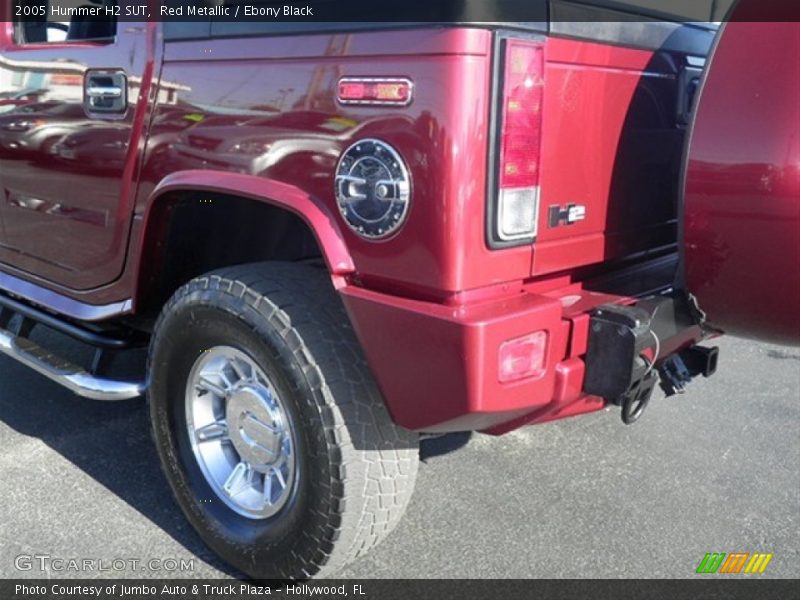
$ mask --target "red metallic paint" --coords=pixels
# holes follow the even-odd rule
[[[555,380],[552,398],[550,402],[531,413],[489,429],[484,432],[493,435],[501,435],[527,425],[536,424],[598,411],[606,407],[606,402],[601,398],[586,395],[582,391],[585,372],[585,364],[581,359],[571,358],[556,364],[555,369]]]
[[[290,130],[303,137],[282,155],[264,156],[262,161],[235,162],[229,153],[193,145],[192,136],[204,140],[229,135],[231,125],[212,117],[192,127],[183,138],[162,134],[157,120],[169,106],[158,107],[150,136],[164,137],[162,147],[173,143],[171,151],[149,146],[141,179],[142,185],[137,212],[146,212],[151,188],[173,169],[215,168],[221,171],[238,171],[288,182],[323,200],[337,214],[333,197],[333,167],[342,151],[359,138],[375,137],[394,145],[408,162],[414,185],[412,205],[407,225],[387,243],[368,242],[345,228],[343,234],[362,282],[369,286],[439,299],[466,289],[526,278],[530,272],[531,247],[523,247],[496,254],[486,247],[484,217],[492,33],[485,30],[459,28],[303,37],[303,44],[292,38],[265,38],[256,45],[241,39],[216,40],[211,60],[203,42],[174,42],[167,45],[162,78],[185,87],[179,98],[189,110],[231,115],[241,136],[270,143]],[[341,106],[334,101],[338,81],[343,77],[379,76],[411,78],[415,85],[414,101],[408,108]],[[325,117],[350,126],[338,130],[320,130]],[[281,119],[292,119],[291,125],[281,125]],[[217,82],[215,86],[203,85],[208,80]],[[266,118],[258,120],[259,109]]]
[[[664,197],[659,179],[666,178],[670,172],[676,173],[682,133],[674,124],[674,88],[677,73],[674,62],[651,51],[554,38],[549,38],[546,51],[547,65],[545,83],[541,205],[539,216],[540,230],[534,249],[532,275],[539,275],[566,270],[676,243],[674,198]],[[552,206],[564,207],[571,203],[586,206],[586,219],[569,226],[547,228],[548,209]]]
[[[137,169],[144,146],[145,125],[151,108],[151,86],[159,53],[156,47],[158,23],[128,23],[118,33],[116,41],[107,43],[88,42],[15,44],[12,27],[7,26],[0,30],[0,68],[27,78],[42,77],[48,105],[39,113],[30,114],[44,125],[21,135],[4,132],[0,144],[0,186],[3,192],[0,212],[6,233],[0,241],[0,261],[20,274],[25,273],[55,289],[74,290],[77,296],[81,290],[96,290],[118,278],[124,268],[137,181]],[[87,69],[121,68],[128,74],[130,107],[125,115],[113,121],[87,117],[81,106],[83,79]],[[110,160],[115,152],[97,143],[95,152],[105,152],[107,160],[102,167],[88,162],[72,161],[60,171],[54,147],[70,134],[90,129],[119,131],[119,160]],[[111,298],[93,294],[92,299],[97,305],[125,298],[118,294]],[[1,118],[12,119],[16,113],[8,113]]]
[[[142,59],[160,79],[136,110],[136,127],[148,124],[146,144],[135,140],[126,155],[123,201],[114,206],[117,242],[100,270],[61,280],[44,268],[29,277],[69,297],[98,305],[134,297],[133,311],[147,290],[141,283],[164,266],[151,258],[166,221],[163,214],[172,192],[195,191],[236,195],[284,207],[302,217],[315,234],[394,419],[408,428],[431,431],[508,428],[600,409],[604,401],[581,394],[588,324],[587,312],[602,302],[631,302],[626,294],[590,291],[595,273],[580,267],[612,270],[618,260],[642,251],[659,253],[675,242],[673,206],[637,167],[669,167],[670,150],[682,133],[664,122],[641,124],[636,118],[640,92],[658,104],[644,106],[645,115],[662,114],[674,99],[675,73],[669,58],[653,52],[555,38],[546,40],[541,225],[537,244],[495,251],[486,247],[486,214],[489,143],[494,35],[489,29],[458,27],[369,33],[228,39],[152,44],[152,29]],[[408,223],[389,242],[366,242],[341,224],[333,196],[333,171],[343,149],[363,137],[381,138],[396,147],[407,161],[415,185]],[[414,101],[407,108],[340,106],[334,98],[341,77],[406,77],[415,83]],[[548,332],[547,368],[543,376],[506,384],[497,381],[497,354],[502,342],[543,330]],[[572,202],[587,205],[587,220],[569,228],[545,229],[547,207]],[[101,229],[80,239],[87,247],[103,243],[110,229]],[[18,259],[3,257],[5,270],[26,268]],[[127,198],[137,172],[135,206]],[[98,154],[89,144],[83,156],[91,162]],[[97,175],[77,172],[87,182],[97,182]],[[3,56],[12,50],[7,27]],[[81,291],[91,277],[97,289]],[[123,244],[130,223],[130,243]],[[112,144],[114,131],[103,133]]]
[[[339,220],[334,217],[326,206],[299,188],[281,182],[244,175],[205,170],[175,172],[169,175],[154,189],[148,202],[149,210],[145,217],[142,228],[152,236],[157,229],[148,227],[148,219],[159,219],[163,201],[168,202],[171,193],[191,191],[222,195],[235,195],[283,208],[299,216],[309,227],[314,234],[335,282],[341,281],[341,276],[353,273],[355,269],[348,249],[344,242]],[[143,247],[152,249],[158,240],[157,236],[144,240]],[[141,298],[142,294],[136,293],[134,298]],[[145,273],[146,269],[139,268],[139,273]]]
[[[400,298],[350,285],[339,289],[393,418],[401,425],[417,430],[435,432],[479,429],[498,435],[519,427],[601,410],[606,401],[582,393],[589,325],[589,311],[606,303],[633,304],[635,297],[591,290],[603,286],[601,277],[572,283],[561,277],[542,282],[534,282],[500,296],[469,296],[463,304],[449,305]],[[498,381],[496,356],[502,342],[545,329],[549,337],[545,376],[504,385]],[[705,338],[698,327],[690,327],[661,342],[659,360]],[[655,353],[650,349],[646,353],[652,359]]]
[[[213,40],[213,56],[204,41],[168,42],[160,75],[162,95],[167,85],[174,93],[168,103],[162,98],[156,103],[142,165],[128,256],[138,257],[148,236],[144,227],[155,187],[172,172],[198,169],[240,173],[286,182],[321,200],[335,216],[332,194],[332,168],[340,151],[359,136],[377,136],[397,146],[410,163],[415,186],[410,222],[391,243],[377,244],[363,241],[347,229],[342,232],[362,284],[378,289],[455,304],[469,290],[498,288],[491,293],[507,293],[531,276],[573,268],[655,245],[653,236],[641,235],[641,219],[628,222],[621,237],[606,229],[609,179],[629,100],[653,52],[559,39],[548,39],[542,211],[551,203],[586,202],[588,221],[563,230],[542,230],[534,255],[530,246],[492,252],[485,245],[485,211],[492,32],[484,29],[442,28],[409,31],[263,38],[257,44],[241,39]],[[296,117],[292,132],[254,123],[241,128],[243,135],[264,136],[270,140],[304,131],[302,110],[309,114],[308,132],[319,114],[354,123],[349,130],[318,136],[292,155],[292,160],[273,161],[267,169],[256,169],[256,161],[236,164],[206,148],[192,148],[168,117],[183,110],[185,115],[251,117],[258,114]],[[417,87],[414,102],[406,109],[338,106],[334,100],[337,81],[344,76],[373,76],[377,74],[410,77]],[[132,260],[118,280],[106,280],[98,289],[81,292],[51,281],[51,288],[87,302],[100,304],[131,297],[132,282],[146,276],[136,269],[159,268]],[[653,226],[662,236],[670,227],[662,222]],[[117,260],[122,260],[124,249],[116,246]],[[86,243],[99,243],[88,231]],[[195,123],[197,132],[211,127]]]
[[[688,155],[685,195],[685,245],[688,285],[713,325],[729,333],[793,345],[800,344],[800,152],[800,24],[793,22],[728,22],[712,59],[700,97]],[[760,9],[760,3],[742,2],[740,10]]]
[[[368,359],[395,421],[409,429],[438,431],[485,429],[528,413],[549,402],[553,392],[556,364],[565,353],[567,341],[561,319],[561,304],[556,300],[532,294],[520,294],[510,298],[456,307],[399,298],[348,285],[340,290]],[[502,342],[539,331],[546,331],[548,335],[546,370],[543,375],[505,384],[500,383],[497,357]]]

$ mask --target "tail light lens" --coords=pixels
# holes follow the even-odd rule
[[[501,241],[509,241],[534,238],[537,232],[537,223],[539,195],[542,111],[544,79],[544,44],[529,41],[508,39],[505,43],[505,58],[503,88],[503,104],[500,131],[499,189],[497,219],[497,235]]]

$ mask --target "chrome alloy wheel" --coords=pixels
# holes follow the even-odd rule
[[[185,400],[187,426],[193,453],[210,487],[225,504],[239,514],[252,519],[266,519],[277,513],[293,494],[298,469],[295,451],[295,434],[287,413],[275,388],[263,371],[250,356],[230,346],[217,346],[203,352],[195,362],[189,374]]]

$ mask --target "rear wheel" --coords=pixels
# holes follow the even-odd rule
[[[152,426],[162,465],[180,506],[206,543],[231,565],[255,578],[297,578],[324,575],[360,556],[386,536],[398,522],[410,498],[418,466],[418,436],[392,424],[339,300],[324,270],[304,265],[268,263],[226,269],[195,279],[176,292],[160,315],[151,344],[149,396]]]

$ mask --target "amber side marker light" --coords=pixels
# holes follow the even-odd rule
[[[339,81],[337,99],[339,103],[347,105],[373,105],[406,106],[411,103],[413,94],[413,84],[410,80],[402,78],[343,78]]]

